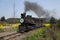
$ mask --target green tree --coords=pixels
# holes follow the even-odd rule
[[[60,18],[57,22],[57,27],[60,28]]]
[[[5,21],[5,16],[3,16],[2,18],[1,16],[1,21]]]
[[[55,24],[56,23],[56,19],[53,17],[51,17],[50,22],[50,24]]]

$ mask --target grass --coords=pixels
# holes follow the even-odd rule
[[[60,40],[60,30],[56,31],[56,34],[57,40]]]
[[[52,36],[51,35],[49,31],[48,33],[48,29],[45,27],[41,28],[40,28],[35,31],[36,32],[31,33],[24,38],[22,39],[25,40],[53,40]],[[60,40],[60,29],[58,32],[56,29],[56,39],[59,40]]]
[[[4,32],[4,30],[0,28],[0,32]]]
[[[44,28],[40,28],[33,33],[25,37],[23,40],[36,40],[45,39],[46,35],[46,29]]]

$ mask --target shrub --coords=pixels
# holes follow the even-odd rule
[[[0,27],[0,32],[4,32],[5,31],[1,28]]]
[[[42,28],[40,28],[33,33],[24,38],[23,40],[40,40],[41,38],[45,38],[46,36],[45,31],[46,33],[46,29]]]

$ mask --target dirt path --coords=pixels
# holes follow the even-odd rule
[[[32,30],[34,31],[31,31],[21,34],[21,36],[17,36],[16,38],[12,39],[9,40],[21,40],[28,35],[34,32],[36,30]],[[6,32],[0,33],[0,37],[3,36],[14,33],[17,31],[13,32]]]

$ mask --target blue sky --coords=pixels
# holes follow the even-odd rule
[[[20,14],[24,12],[24,1],[26,1],[35,2],[41,6],[46,10],[49,10],[50,12],[55,11],[56,12],[53,16],[57,17],[55,18],[60,18],[60,0],[15,0],[15,7],[16,5],[15,10],[16,14],[15,17],[20,17]],[[5,16],[7,18],[13,17],[13,6],[14,0],[0,0],[0,17]],[[38,17],[34,14],[35,13],[31,11],[31,13],[29,12],[27,12],[27,15],[32,15],[34,17]]]

